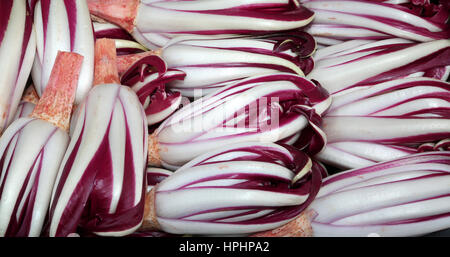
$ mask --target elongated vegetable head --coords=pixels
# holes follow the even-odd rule
[[[367,86],[395,79],[404,78],[410,75],[412,76],[419,72],[425,72],[431,69],[450,65],[450,39],[435,40],[423,43],[413,43],[409,41],[393,39],[380,42],[370,43],[327,57],[315,62],[315,69],[307,75],[307,78],[316,79],[332,94],[337,94],[345,90],[356,87]]]
[[[68,144],[69,138],[67,133],[49,123],[39,119],[24,117],[13,122],[5,132],[0,141],[0,166],[2,170],[0,180],[0,235],[8,237],[39,237],[45,223],[53,185],[61,161]]]
[[[147,160],[147,138],[148,134],[144,111],[135,93],[128,87],[117,84],[100,84],[93,88],[79,107],[73,130],[70,143],[63,159],[52,195],[49,217],[48,235],[53,236],[66,236],[77,231],[77,227],[84,232],[103,236],[121,236],[133,233],[142,224],[145,192],[145,171]],[[114,48],[104,48],[100,46],[96,48],[106,52],[103,56],[108,67],[112,67],[115,52]],[[113,72],[103,69],[97,69],[99,77],[110,79]],[[112,41],[106,39],[97,41],[97,45],[107,45]],[[115,74],[117,80],[119,75]]]
[[[0,236],[16,236],[20,237],[31,236],[39,236],[46,220],[52,190],[59,166],[69,143],[69,135],[65,129],[68,125],[68,118],[63,118],[68,114],[70,115],[71,104],[64,104],[68,101],[74,101],[77,81],[83,57],[77,54],[59,52],[47,88],[30,116],[18,119],[11,124],[0,139]]]
[[[353,168],[366,166],[380,162],[394,159],[414,153],[425,151],[449,150],[447,142],[450,137],[450,125],[449,121],[450,105],[450,84],[439,80],[427,78],[407,78],[390,81],[356,89],[343,91],[341,94],[334,96],[332,105],[324,119],[324,130],[327,135],[328,143],[325,149],[316,157],[323,162],[343,168]]]
[[[334,40],[340,40],[344,41],[354,39],[373,39],[377,40],[389,38],[403,38],[420,42],[424,42],[442,39],[448,39],[450,36],[447,22],[449,15],[449,10],[448,6],[439,6],[442,10],[431,17],[428,17],[422,13],[411,10],[410,6],[404,6],[390,3],[374,1],[344,0],[314,0],[310,1],[304,1],[303,6],[312,10],[316,14],[311,28],[306,30],[314,36],[318,36]]]
[[[152,189],[146,203],[146,219],[143,226],[157,224],[162,231],[177,234],[245,234],[265,230],[283,225],[294,218],[305,209],[314,198],[317,191],[320,187],[323,168],[305,154],[288,145],[281,145],[270,143],[242,143],[224,147],[198,157],[183,166]],[[155,216],[147,215],[152,212]]]
[[[163,46],[173,38],[181,36],[192,36],[199,37],[216,36],[220,37],[238,34],[263,34],[300,28],[305,26],[313,20],[314,13],[301,6],[297,0],[270,1],[266,0],[254,0],[248,3],[222,0],[203,1],[199,0],[191,1],[165,1],[161,2],[147,1],[128,1],[118,0],[110,1],[88,0],[90,11],[94,15],[121,26],[133,35],[136,40],[149,49],[155,50]]]
[[[196,39],[175,40],[164,47],[162,51],[162,57],[167,63],[169,67],[181,70],[186,73],[186,79],[174,81],[169,84],[171,89],[181,92],[184,96],[195,97],[206,95],[219,88],[249,77],[282,72],[291,73],[303,76],[312,70],[314,63],[311,57],[316,47],[314,39],[309,34],[299,31],[293,31],[284,33],[255,37],[247,37]]]
[[[292,144],[313,154],[319,152],[325,144],[325,136],[320,130],[321,116],[329,106],[331,100],[327,92],[319,85],[297,75],[282,73],[271,75],[254,77],[229,85],[195,101],[176,112],[161,124],[151,137],[149,157],[159,160],[164,167],[176,167],[203,153],[231,143],[255,141],[266,142],[282,142]]]

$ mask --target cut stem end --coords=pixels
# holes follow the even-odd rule
[[[24,102],[28,102],[36,105],[39,101],[39,97],[33,85],[30,85],[26,90],[22,98],[23,103]]]
[[[144,218],[143,222],[139,230],[140,231],[156,231],[160,230],[160,227],[157,218],[155,204],[155,195],[156,189],[155,191],[156,186],[155,186],[147,193],[145,197]]]
[[[126,30],[130,33],[133,32],[134,25],[137,14],[140,1],[138,0],[107,0],[109,1],[101,0],[88,0],[87,2],[91,14],[102,19],[104,19],[109,22],[114,23],[120,26]]]
[[[80,71],[84,57],[76,53],[59,51],[52,69],[48,84],[43,94],[32,113],[30,115],[31,118],[38,118],[51,123],[65,131],[69,131],[70,118],[73,104],[75,99],[75,95]]]
[[[115,43],[114,39],[102,38],[96,40],[95,47],[95,52],[94,81],[93,85],[106,84],[111,83],[116,84],[120,84],[120,81],[116,63],[117,63],[117,60]]]
[[[159,146],[158,141],[156,135],[152,134],[148,136],[148,165],[150,166],[157,167],[161,167],[161,162],[159,152]]]

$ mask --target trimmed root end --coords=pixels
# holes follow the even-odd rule
[[[32,118],[38,118],[51,123],[65,131],[69,131],[70,118],[74,101],[79,75],[83,60],[83,56],[72,52],[63,52],[59,51],[52,69],[49,81],[43,94],[30,116]]]
[[[133,31],[135,20],[137,15],[140,2],[139,0],[110,0],[106,1],[102,0],[88,0],[87,2],[91,15],[105,20],[109,22],[114,23],[120,26],[126,30],[130,33],[134,32]]]
[[[106,84],[111,83],[116,84],[120,84],[120,81],[116,64],[117,60],[115,43],[114,39],[102,38],[96,40],[95,47],[95,51],[94,80],[93,85]]]
[[[293,220],[282,226],[278,228],[268,231],[261,232],[251,235],[251,237],[313,237],[313,230],[311,226],[311,221],[316,214],[313,210],[306,210]]]
[[[145,198],[144,217],[143,222],[140,228],[139,227],[139,231],[151,231],[160,230],[160,227],[157,220],[155,204],[155,191],[156,186],[150,190],[151,191],[146,194]]]
[[[22,101],[32,103],[36,105],[39,101],[39,97],[33,85],[30,85],[26,90],[22,98]]]
[[[159,149],[158,142],[156,136],[157,135],[151,134],[148,138],[148,165],[150,166],[157,167],[161,167],[161,162],[159,153]]]

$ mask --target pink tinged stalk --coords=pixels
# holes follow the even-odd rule
[[[140,59],[131,65],[124,73],[121,78],[122,84],[128,86],[134,90],[144,108],[147,119],[148,125],[154,125],[163,121],[178,109],[181,105],[182,99],[180,92],[174,92],[171,90],[166,88],[166,84],[178,80],[183,80],[187,74],[177,69],[169,69],[165,61],[160,57],[156,55],[149,55]]]
[[[29,117],[20,118],[12,123],[1,137],[0,144],[0,236],[35,237],[40,236],[46,220],[52,190],[59,167],[69,142],[68,128],[71,110],[75,95],[76,86],[83,57],[75,53],[59,52],[48,85],[42,97]]]
[[[394,159],[414,153],[425,151],[437,151],[450,149],[447,142],[450,138],[450,84],[436,79],[426,78],[405,78],[381,83],[370,86],[347,90],[333,97],[333,102],[324,118],[323,129],[327,136],[328,143],[324,150],[317,155],[318,159],[326,163],[343,168],[354,168],[366,166],[379,162]]]
[[[237,1],[218,0],[206,1],[159,1],[135,0],[131,1],[117,0],[112,1],[88,0],[89,7],[92,14],[120,26],[133,35],[136,40],[149,49],[155,50],[163,46],[173,38],[181,36],[194,36],[199,38],[214,35],[219,37],[240,34],[263,34],[300,28],[305,26],[313,20],[314,13],[301,6],[297,0],[284,0],[280,1],[264,0],[253,0],[245,3]]]
[[[438,40],[422,43],[412,43],[404,40],[392,39],[381,41],[360,46],[356,49],[349,50],[323,58],[315,62],[315,67],[313,71],[307,75],[307,78],[319,80],[323,87],[327,89],[331,94],[336,94],[344,90],[355,87],[366,86],[398,78],[403,78],[411,75],[416,77],[415,73],[422,72],[435,68],[450,65],[450,40]]]
[[[75,103],[79,104],[88,92],[92,85],[94,69],[94,36],[88,7],[86,1],[66,0],[62,1],[50,0],[41,0],[36,3],[34,14],[34,23],[37,33],[37,52],[32,71],[32,78],[38,94],[40,97],[45,89],[57,52],[59,51],[76,52],[84,57],[82,69],[78,83]]]
[[[232,143],[253,141],[270,142],[282,142],[294,145],[314,155],[321,150],[326,142],[326,137],[320,128],[321,116],[330,105],[331,99],[327,92],[319,85],[297,75],[284,73],[253,77],[235,83],[220,89],[193,102],[183,107],[163,122],[150,137],[149,148],[149,158],[151,163],[171,169],[175,169],[201,154]]]
[[[94,67],[94,73],[93,86],[101,84],[110,84],[108,83],[117,84],[121,84],[118,76],[118,72],[116,64],[116,52],[110,49],[115,49],[114,41],[109,39],[98,39],[95,45],[95,51],[96,53],[94,59],[95,66]],[[70,124],[70,129],[69,133],[72,138],[76,124],[76,120],[78,119],[80,108],[75,108],[72,116],[72,120]]]
[[[31,69],[36,50],[35,32],[27,4],[25,0],[14,1],[10,0],[6,0],[0,2],[0,10],[1,14],[0,23],[0,113],[0,136],[13,120],[28,79]]]
[[[442,39],[448,39],[450,35],[445,19],[449,17],[448,10],[444,9],[434,17],[422,17],[408,8],[400,5],[369,1],[347,0],[337,1],[333,0],[323,1],[314,1],[306,1],[301,5],[315,12],[315,17],[311,28],[307,31],[314,36],[322,36],[333,39],[347,40],[356,39],[373,39],[377,40],[389,38],[402,38],[420,42],[424,42]],[[446,14],[446,17],[438,17]]]
[[[197,157],[180,168],[171,175],[158,184],[147,194],[145,218],[142,230],[157,228],[165,232],[176,234],[201,234],[205,235],[236,234],[247,234],[275,228],[285,224],[300,214],[312,201],[320,187],[324,168],[303,153],[290,145],[250,142],[226,146]]]
[[[94,76],[93,85],[95,86],[103,84],[120,84],[120,80],[118,75],[117,62],[116,60],[117,58],[114,41],[111,39],[105,39],[97,39],[95,46],[95,61]]]
[[[99,39],[96,43],[96,84],[102,81],[116,81],[111,84],[99,84],[92,89],[79,107],[68,149],[63,159],[53,191],[49,215],[48,234],[53,237],[63,237],[76,232],[78,228],[84,232],[104,236],[123,236],[133,233],[142,224],[145,192],[145,172],[147,161],[147,138],[148,134],[144,111],[137,96],[129,87],[120,85],[115,62],[115,50],[113,41],[106,39]]]
[[[39,100],[39,98],[35,90],[33,85],[30,85],[25,91],[25,92],[20,102],[13,120],[16,120],[20,118],[29,116],[31,114]]]
[[[283,33],[257,37],[240,37],[220,39],[188,39],[176,41],[167,45],[163,48],[161,57],[165,60],[170,68],[179,69],[186,73],[186,79],[174,81],[169,84],[171,89],[180,92],[185,96],[192,97],[205,95],[213,91],[242,79],[254,76],[285,72],[291,73],[303,76],[311,71],[314,64],[312,58],[307,58],[312,55],[316,47],[314,39],[306,33],[297,31],[289,33]]]

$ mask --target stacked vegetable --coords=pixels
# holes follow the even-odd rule
[[[416,236],[450,228],[450,30],[449,26],[450,6],[447,1],[429,0],[260,0],[238,1],[219,0],[163,1],[133,0],[37,0],[0,1],[0,69],[2,80],[0,93],[0,236],[177,236],[181,235],[302,236]]]

